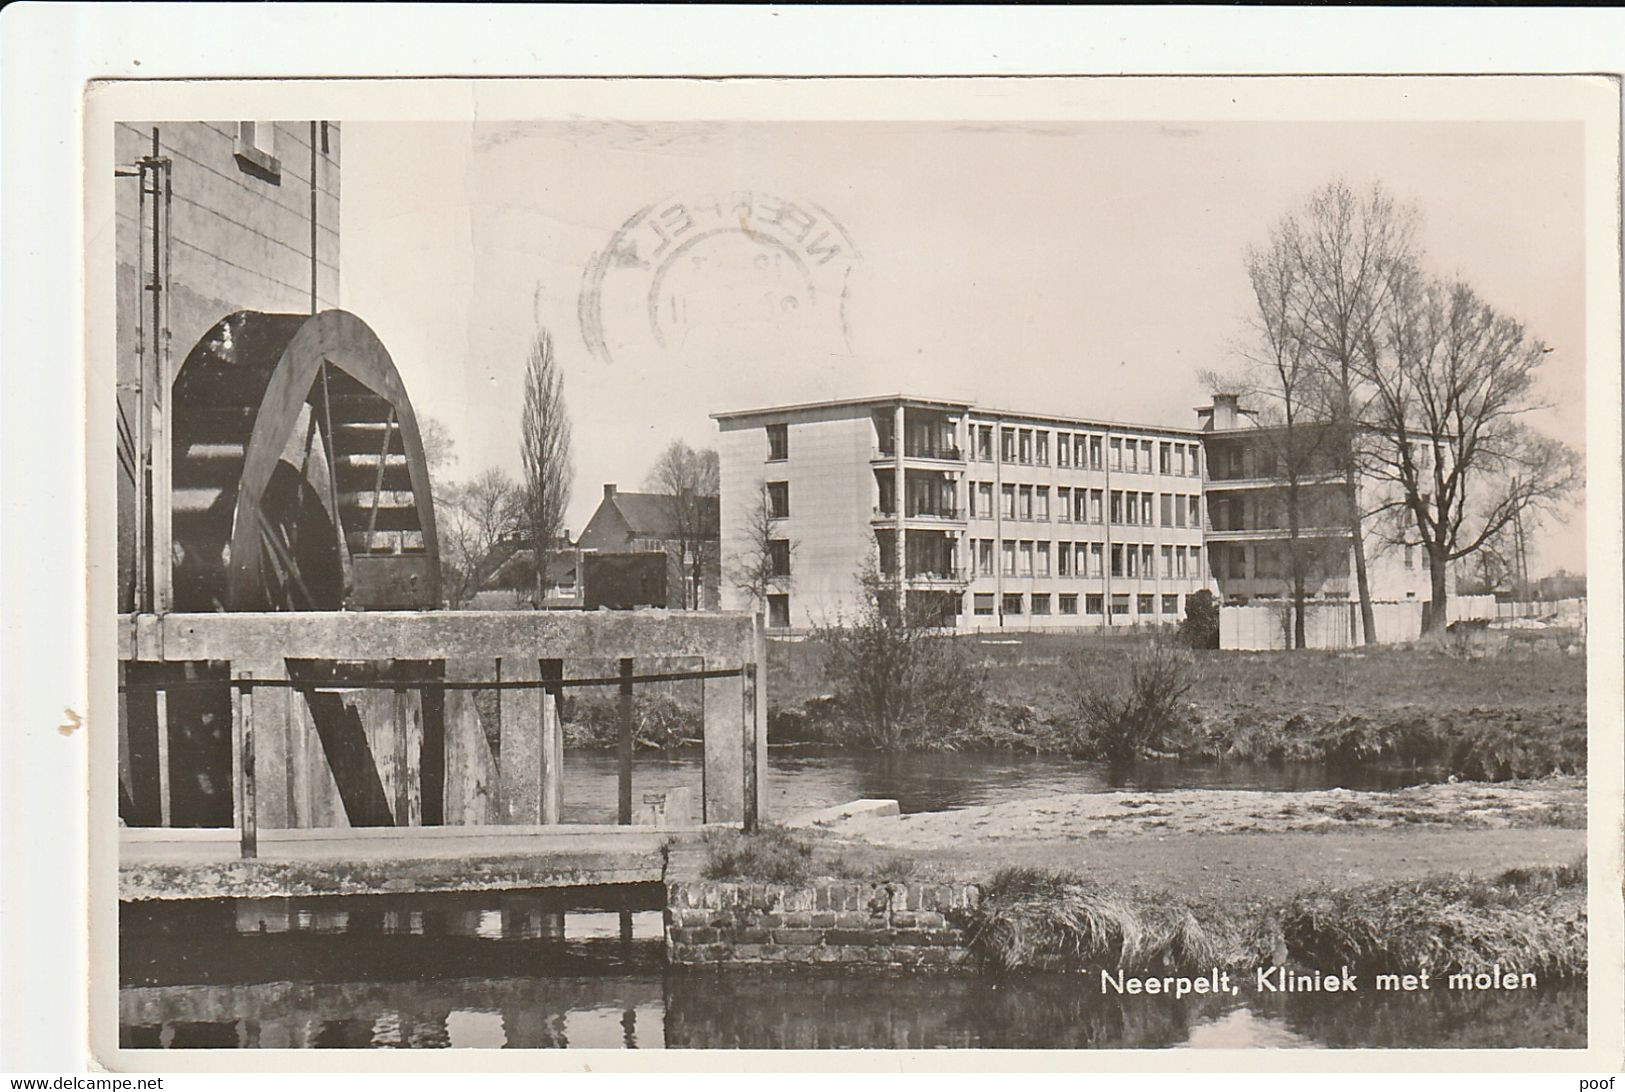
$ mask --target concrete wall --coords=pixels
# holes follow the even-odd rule
[[[735,572],[750,550],[749,518],[763,481],[789,482],[789,518],[778,522],[778,532],[794,544],[788,588],[791,626],[798,629],[829,622],[856,606],[856,575],[873,547],[872,514],[879,497],[870,463],[875,447],[875,434],[868,406],[818,407],[793,413],[720,421],[719,446],[722,556],[721,595],[724,610],[759,609],[735,583]],[[788,459],[768,461],[767,423],[788,422]]]
[[[170,291],[169,308],[171,368],[176,371],[203,334],[232,311],[307,312],[311,310],[311,154],[309,121],[265,123],[273,126],[277,172],[270,174],[239,156],[237,121],[158,123],[159,155],[171,159]],[[151,275],[151,230],[141,231],[137,177],[115,179],[117,374],[120,413],[133,423],[138,410],[133,394],[140,367],[137,331],[138,310],[149,296],[141,286]],[[317,310],[339,306],[340,133],[337,123],[326,123],[327,151],[320,148],[322,123],[317,122],[316,219]],[[120,610],[128,610],[133,572],[134,488],[123,469],[118,476]],[[152,154],[152,122],[119,122],[112,131],[117,168],[131,168],[138,157]],[[150,302],[146,302],[147,350],[152,350]]]

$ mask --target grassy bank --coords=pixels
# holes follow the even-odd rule
[[[1269,966],[1329,970],[1346,966],[1355,974],[1430,972],[1434,976],[1489,971],[1536,974],[1538,980],[1571,978],[1585,974],[1587,953],[1586,876],[1583,861],[1567,866],[1509,870],[1493,877],[1444,876],[1418,881],[1302,891],[1277,904],[1242,908],[1220,902],[1185,899],[1168,892],[1147,892],[1101,886],[1075,874],[1007,868],[984,884],[982,903],[970,924],[974,945],[989,965],[1001,969],[1078,970],[1105,966],[1147,973],[1186,971],[1216,966],[1242,971]]]
[[[1584,772],[1586,764],[1585,658],[1545,652],[1466,658],[1419,645],[1347,652],[1253,653],[1199,651],[1191,656],[1195,682],[1188,698],[1186,724],[1169,738],[1169,755],[1187,759],[1413,766],[1441,779],[1502,780]],[[1085,759],[1099,758],[1077,717],[1077,679],[1122,674],[1136,646],[1130,641],[1092,636],[1027,634],[1005,638],[962,637],[984,682],[985,702],[979,716],[905,739],[907,747],[926,750],[1039,753]],[[867,735],[828,693],[821,647],[814,641],[769,643],[769,741],[863,749]],[[698,683],[640,687],[634,699],[634,740],[639,749],[669,749],[696,743],[704,736]],[[569,691],[563,706],[567,746],[609,749],[615,745],[619,718],[617,697],[610,689]]]
[[[1380,763],[1431,768],[1438,775],[1490,781],[1585,770],[1585,659],[1547,652],[1464,658],[1420,645],[1343,652],[1249,653],[1198,651],[1191,657],[1195,681],[1189,697],[1187,723],[1173,736],[1171,753],[1186,758],[1276,762]],[[946,726],[910,744],[929,749],[1047,753],[1096,758],[1076,714],[1077,680],[1121,676],[1134,652],[1133,643],[1090,636],[1031,634],[1006,638],[964,637],[985,680],[986,704],[981,716],[961,726]],[[819,645],[806,641],[770,645],[770,739],[851,746],[861,736],[825,689]]]
[[[1075,971],[1106,967],[1142,974],[1189,973],[1216,966],[1247,973],[1258,967],[1334,970],[1347,965],[1354,974],[1411,973],[1425,969],[1435,976],[1500,969],[1515,974],[1534,973],[1540,981],[1584,976],[1587,956],[1586,871],[1583,858],[1570,865],[1497,869],[1480,876],[1443,873],[1337,887],[1311,881],[1222,894],[1191,883],[1172,887],[1144,872],[1136,882],[1102,882],[1078,872],[1020,866],[967,874],[911,859],[866,855],[812,833],[769,828],[753,836],[721,831],[707,838],[699,870],[707,879],[804,885],[822,877],[887,882],[969,880],[981,888],[980,906],[962,922],[986,968],[998,971]]]

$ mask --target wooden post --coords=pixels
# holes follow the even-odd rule
[[[257,857],[257,823],[253,691],[249,673],[239,673],[239,681],[243,684],[237,704],[236,749],[240,759],[237,765],[240,778],[237,795],[241,802],[239,819],[240,851],[242,859],[253,859]]]
[[[234,827],[241,829],[244,811],[242,792],[244,782],[241,695],[239,687],[235,685],[229,685],[231,712],[231,761],[233,820]]]
[[[543,692],[541,699],[541,734],[540,745],[541,767],[541,823],[548,825],[560,823],[562,763],[562,733],[557,702],[553,693]]]
[[[446,824],[444,807],[446,796],[446,725],[447,691],[437,687],[426,687],[418,690],[418,734],[420,738],[418,749],[418,808],[420,821],[423,826],[437,826]],[[416,667],[425,678],[444,677],[444,663],[424,662]]]
[[[758,827],[759,815],[757,754],[756,743],[756,663],[747,663],[744,667],[741,690],[741,723],[743,736],[741,744],[742,770],[742,816],[743,828],[746,833],[754,833]]]
[[[409,729],[409,714],[406,689],[397,687],[393,692],[393,720],[395,729],[392,741],[396,774],[392,810],[395,826],[402,827],[411,825],[409,801],[409,785],[411,779]]]
[[[257,825],[272,829],[285,829],[294,825],[291,812],[290,755],[291,738],[289,689],[281,688],[265,689],[255,704],[253,737],[258,806]],[[282,655],[234,662],[234,667],[241,667],[249,680],[282,680],[288,678],[286,659]]]
[[[542,712],[541,767],[542,785],[542,823],[555,824],[559,822],[562,810],[563,740],[560,712],[563,695],[563,686],[550,686],[544,692]],[[545,658],[540,661],[540,674],[543,680],[556,683],[564,677],[564,660],[557,658]]]
[[[769,776],[767,731],[768,717],[767,646],[764,617],[757,613],[753,618],[750,659],[755,665],[753,680],[755,697],[754,719],[755,790],[757,823],[768,820],[767,785]]]
[[[622,658],[619,662],[620,683],[619,688],[619,724],[617,754],[618,760],[618,824],[629,826],[632,822],[632,755],[633,733],[633,684],[630,680],[634,670],[633,658]]]
[[[167,704],[168,691],[160,684],[155,693],[159,794],[160,827],[169,828],[172,823],[172,811],[170,749],[171,742]]]
[[[118,774],[121,790],[133,806],[137,800],[131,750],[128,696],[125,689],[128,682],[129,669],[126,663],[120,662],[118,670],[120,687],[117,695],[118,755]],[[128,822],[135,822],[135,814],[125,812],[121,797],[120,816]]]
[[[541,823],[541,721],[540,702],[542,691],[538,689],[508,689],[500,691],[500,743],[498,757],[502,822],[509,824],[535,825]],[[515,657],[501,660],[501,673],[504,681],[536,681],[540,680],[539,661],[531,657]]]

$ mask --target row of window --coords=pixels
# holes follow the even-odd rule
[[[973,615],[993,616],[996,603],[1003,615],[1020,615],[1047,616],[1052,614],[1052,598],[1050,593],[1006,593],[999,597],[992,593],[973,593]],[[1113,594],[1111,598],[1111,615],[1120,617],[1132,614],[1139,616],[1162,615],[1179,615],[1181,598],[1178,594],[1150,595]],[[1062,593],[1053,597],[1054,603],[1060,615],[1078,615],[1081,597],[1084,615],[1103,616],[1107,598],[1102,594],[1084,594]]]
[[[1050,465],[1052,434],[1055,466],[1097,470],[1107,468],[1121,472],[1201,477],[1201,447],[1199,443],[1119,437],[1031,428],[1003,427],[999,429],[998,459],[1002,462],[1035,465]],[[971,448],[972,459],[987,462],[995,461],[994,425],[969,425],[974,441]],[[768,443],[768,462],[788,459],[788,423],[773,423],[765,426]],[[931,445],[931,452],[958,457],[958,449],[950,443]]]
[[[1181,441],[1157,441],[1127,437],[1105,437],[1095,434],[1058,431],[1053,433],[1054,462],[1056,466],[1098,470],[1109,466],[1113,471],[1200,477],[1201,444]],[[999,430],[998,457],[1000,462],[1037,465],[1050,465],[1051,430],[1002,426]],[[972,424],[970,428],[975,438],[971,455],[978,461],[994,462],[994,426]]]
[[[1048,576],[1053,575],[1064,577],[1098,578],[1103,576],[1108,554],[1105,544],[1014,540],[973,539],[972,543],[978,576],[995,575],[995,548],[998,552],[999,571],[1008,576]],[[1198,546],[1137,544],[1118,544],[1110,545],[1111,576],[1144,579],[1202,579],[1202,548]]]
[[[1111,524],[1201,528],[1200,499],[1198,495],[1114,490],[1110,494],[1110,513]],[[1051,521],[1051,487],[1047,485],[1005,484],[1001,486],[1000,503],[1003,519]],[[1102,524],[1106,511],[1107,490],[1055,487],[1054,519],[1065,522]],[[994,518],[993,482],[967,482],[970,518]]]
[[[997,604],[1005,615],[1049,616],[1053,613],[1075,616],[1081,612],[1089,616],[1104,616],[1107,596],[1096,594],[1061,593],[1053,596],[1049,593],[1006,593],[1001,596],[978,592],[973,595],[973,614],[980,616],[993,616]],[[1150,595],[1113,594],[1111,598],[1111,615],[1121,617],[1132,615],[1144,617],[1153,615],[1177,616],[1181,608],[1181,596],[1177,594]],[[776,593],[767,595],[767,625],[774,628],[787,628],[790,624],[790,598],[788,594]]]

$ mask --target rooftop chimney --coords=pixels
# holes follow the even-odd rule
[[[1238,425],[1239,395],[1231,393],[1215,393],[1213,397],[1212,414],[1212,428],[1216,430],[1235,429]]]
[[[614,497],[617,491],[617,487],[615,483],[605,483],[603,487],[603,494],[605,499],[609,499]]]

